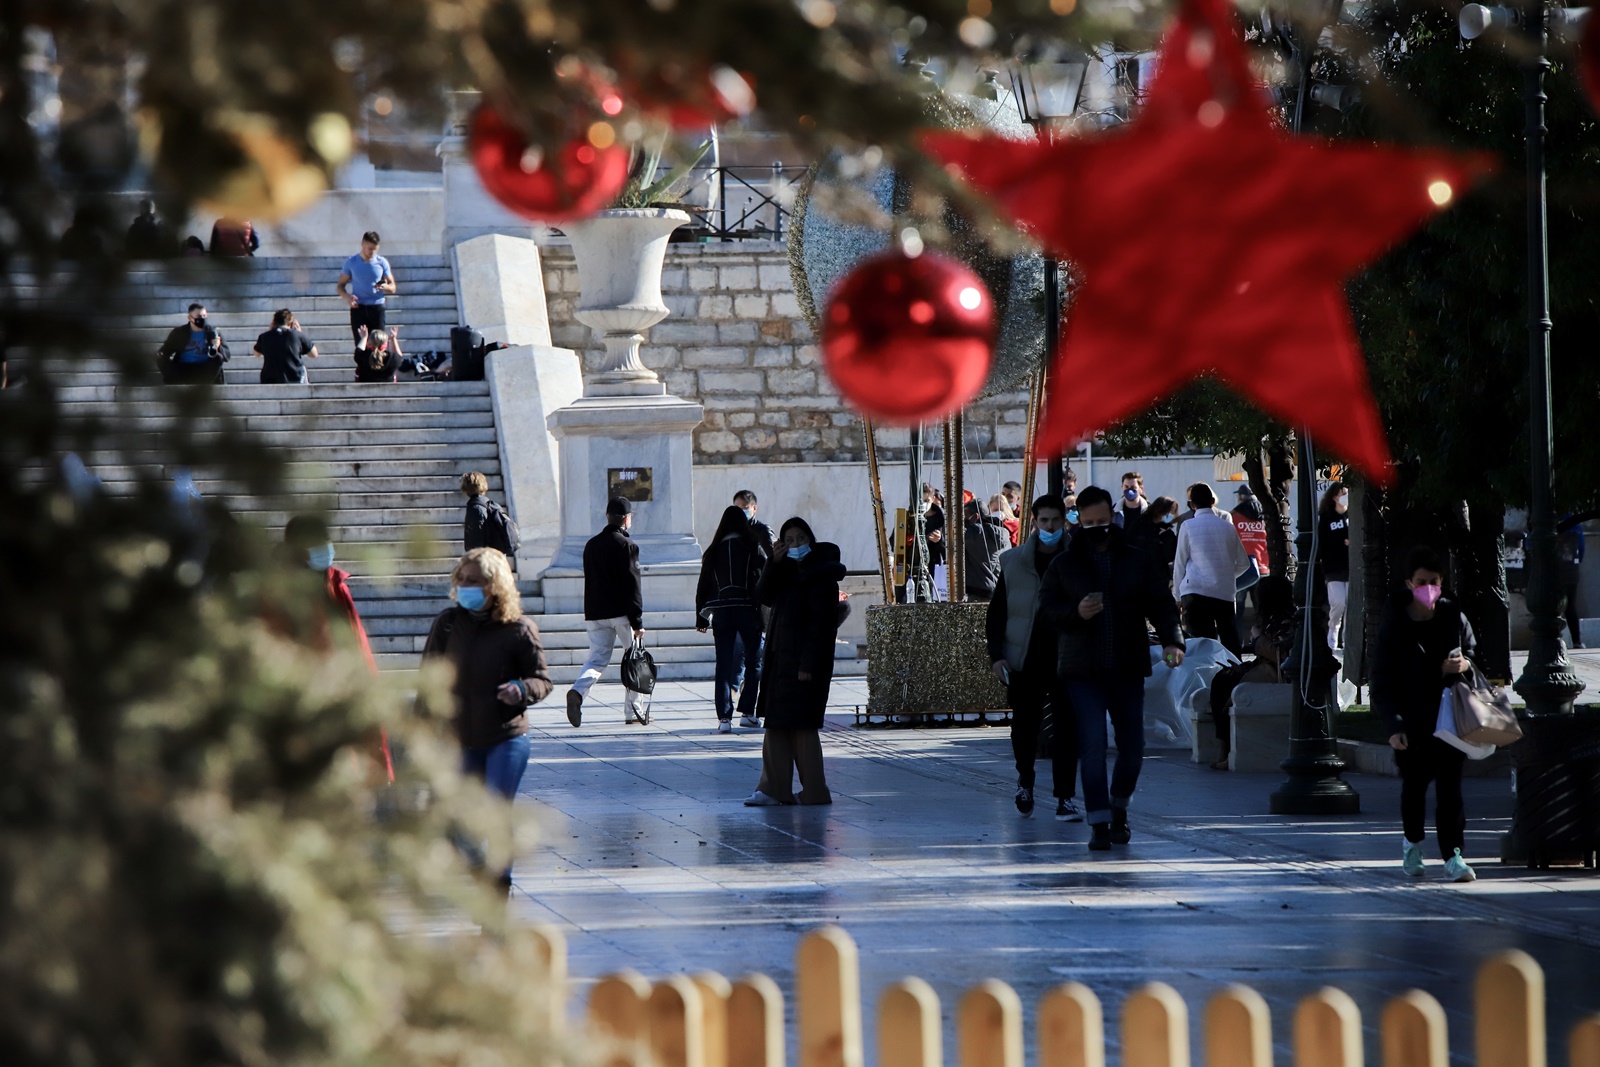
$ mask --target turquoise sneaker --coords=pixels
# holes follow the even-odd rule
[[[1404,873],[1408,876],[1415,878],[1420,878],[1424,876],[1424,859],[1421,845],[1407,842],[1404,848],[1402,865]]]
[[[1462,857],[1460,849],[1456,849],[1453,856],[1446,862],[1445,867],[1446,874],[1453,882],[1471,882],[1476,880],[1475,870],[1466,863]]]

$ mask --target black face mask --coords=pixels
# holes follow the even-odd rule
[[[1098,547],[1105,544],[1110,537],[1111,525],[1106,525],[1091,527],[1080,527],[1077,532],[1079,536],[1085,537],[1091,546]]]

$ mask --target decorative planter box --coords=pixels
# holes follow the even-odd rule
[[[993,675],[986,647],[985,626],[987,603],[929,603],[880,605],[866,609],[868,657],[869,714],[926,715],[982,712],[1007,708],[1005,689]]]

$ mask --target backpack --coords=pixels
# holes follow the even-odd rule
[[[487,545],[500,551],[510,559],[514,559],[520,544],[520,530],[503,505],[492,500],[485,499],[486,518],[484,530]]]

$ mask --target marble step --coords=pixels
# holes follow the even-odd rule
[[[475,409],[447,412],[378,412],[362,413],[313,411],[293,414],[259,414],[251,412],[231,412],[233,424],[270,440],[285,434],[314,435],[306,439],[317,442],[338,443],[340,434],[386,430],[437,430],[423,439],[443,443],[483,438],[463,432],[495,427],[493,412],[485,403]],[[113,430],[141,428],[150,432],[167,432],[185,424],[198,433],[220,432],[224,422],[216,417],[185,420],[166,415],[138,415],[111,410],[103,414],[104,425]]]
[[[486,393],[442,393],[430,387],[430,383],[404,383],[405,389],[332,392],[333,384],[313,383],[310,387],[253,385],[225,386],[219,397],[222,409],[237,415],[274,415],[413,414],[456,412],[492,412],[492,404]],[[66,410],[121,404],[148,405],[171,397],[164,386],[68,386],[57,390],[58,399]]]

